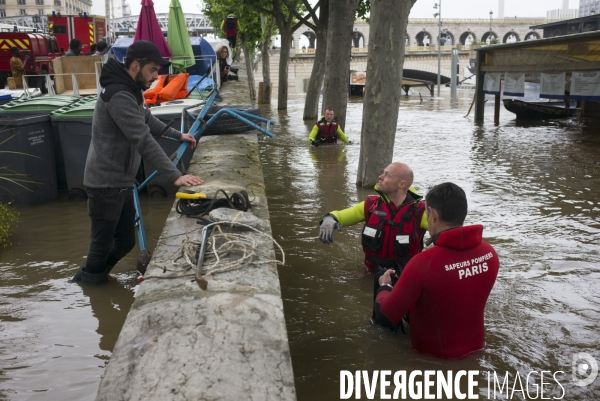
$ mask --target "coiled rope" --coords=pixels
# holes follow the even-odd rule
[[[224,233],[221,226],[227,226],[244,227],[270,239],[279,250],[282,256],[282,260],[260,260],[261,264],[273,262],[279,265],[285,265],[285,254],[282,248],[273,237],[248,225],[240,223],[229,223],[218,222],[205,225],[202,232],[212,227],[213,232],[208,240],[207,248],[205,259],[213,259],[212,265],[204,266],[200,274],[205,278],[211,275],[235,270],[247,265],[257,263],[252,260],[256,253],[258,243],[255,238],[247,234],[231,233]],[[178,248],[166,258],[152,263],[163,269],[164,276],[153,274],[144,276],[144,279],[158,278],[163,279],[168,279],[194,276],[198,260],[199,251],[202,241],[192,240],[187,236]],[[232,252],[240,252],[242,256],[235,260],[223,260]]]

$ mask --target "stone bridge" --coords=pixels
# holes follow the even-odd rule
[[[404,60],[403,76],[437,83],[437,51],[433,46],[431,50],[407,53]],[[314,53],[305,53],[299,52],[291,56],[288,68],[288,86],[298,92],[305,92],[305,84],[311,75],[314,59]],[[367,71],[367,56],[366,49],[361,48],[353,51],[349,69],[356,71]],[[471,58],[471,52],[463,49],[459,51],[459,79],[467,78],[472,75],[467,69]],[[270,69],[272,84],[277,85],[279,74],[279,50],[271,50]],[[442,82],[448,82],[450,78],[451,56],[450,52],[441,53],[441,72]],[[255,78],[258,82],[262,81],[261,68],[260,62],[255,73]]]
[[[457,45],[468,46],[475,42],[484,43],[495,38],[498,43],[507,43],[542,38],[542,32],[530,29],[529,26],[556,21],[542,18],[520,18],[487,19],[442,19],[441,45],[448,51]],[[434,18],[409,19],[405,40],[409,51],[419,51],[421,47],[436,44],[438,35],[438,20]],[[353,48],[368,48],[370,25],[362,20],[357,20],[354,25],[353,38]],[[299,43],[301,36],[305,36],[309,41],[308,50],[316,48],[316,36],[310,28],[302,26],[294,33],[292,45],[297,52],[301,51]]]
[[[451,49],[459,49],[459,79],[468,78],[471,74],[466,68],[470,63],[470,50],[480,45],[492,42],[508,43],[542,38],[542,32],[530,29],[530,26],[555,21],[542,18],[509,18],[495,19],[443,19],[441,27],[441,69],[442,83],[450,80]],[[409,19],[405,40],[404,76],[428,81],[437,82],[437,57],[438,19]],[[315,50],[318,45],[314,31],[303,25],[293,34],[292,49],[289,70],[289,85],[299,91],[303,90],[305,80],[310,77]],[[354,25],[352,44],[351,70],[366,71],[370,24],[358,19]],[[272,81],[276,84],[278,77],[278,52],[275,52],[271,60]],[[303,36],[307,37],[309,44],[308,48],[300,48],[300,38]],[[260,73],[257,77],[260,81]]]

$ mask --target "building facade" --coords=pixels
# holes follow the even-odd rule
[[[577,18],[578,16],[578,9],[553,9],[555,10],[551,10],[547,11],[547,16],[546,18],[550,20],[564,19],[568,19]]]
[[[42,16],[50,15],[54,11],[61,14],[70,15],[82,13],[91,13],[92,0],[0,0],[0,17],[31,16],[38,15]]]
[[[599,14],[600,12],[600,0],[580,0],[579,7],[579,11],[578,16],[581,17],[588,16],[594,14]]]

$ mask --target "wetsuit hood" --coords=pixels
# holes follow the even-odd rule
[[[479,224],[474,225],[463,226],[450,229],[440,232],[433,237],[433,243],[437,246],[452,249],[458,251],[462,251],[472,249],[478,246],[482,243],[482,238],[483,226]]]
[[[144,101],[143,96],[142,89],[138,86],[122,64],[113,59],[109,59],[103,67],[100,79],[100,84],[104,89],[101,95],[104,101],[109,101],[113,94],[119,91],[125,90],[135,96],[139,105]]]

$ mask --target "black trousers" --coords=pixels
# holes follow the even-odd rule
[[[86,264],[85,271],[89,273],[98,273],[104,271],[107,267],[112,267],[135,247],[135,208],[133,196],[133,187],[128,188],[108,188],[102,189],[86,188],[88,197],[88,214],[91,220],[91,229],[90,244]]]
[[[229,41],[230,45],[230,46],[233,50],[236,47],[237,35],[233,36],[226,36],[226,39]]]

